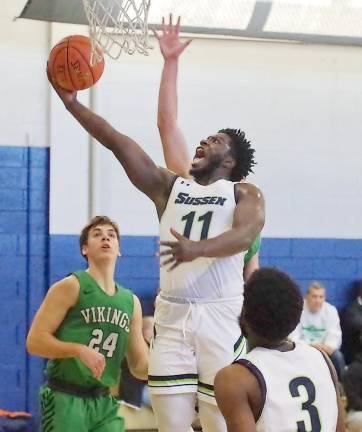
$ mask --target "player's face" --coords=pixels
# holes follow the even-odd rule
[[[306,300],[308,308],[311,312],[318,312],[322,306],[325,300],[325,290],[323,289],[314,289],[312,288],[306,297]]]
[[[196,177],[205,171],[205,173],[212,172],[216,168],[220,166],[223,161],[230,153],[230,147],[231,139],[226,133],[217,133],[217,134],[210,136],[206,139],[200,140],[200,145],[196,149],[195,154],[191,166],[190,174]]]
[[[84,255],[87,255],[88,259],[95,258],[108,258],[115,259],[119,254],[119,243],[115,229],[110,225],[99,225],[94,227],[89,231],[87,243],[83,246],[82,251]]]

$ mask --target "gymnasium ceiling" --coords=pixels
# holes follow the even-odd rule
[[[274,40],[289,40],[313,43],[320,43],[362,46],[362,0],[152,0],[149,15],[149,24],[158,24],[162,16],[166,16],[171,11],[175,15],[182,15],[182,30],[187,33],[269,39]],[[25,5],[19,17],[29,19],[80,24],[87,24],[83,6],[82,0],[28,0]],[[112,0],[101,0],[107,2]]]

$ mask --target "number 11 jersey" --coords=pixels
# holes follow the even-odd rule
[[[201,185],[190,179],[185,179],[181,177],[177,177],[172,188],[166,207],[160,222],[160,241],[176,241],[170,231],[172,227],[178,232],[191,240],[198,241],[215,237],[231,229],[236,205],[234,188],[236,183],[221,179],[207,186]],[[191,262],[182,263],[172,271],[168,272],[169,266],[161,267],[160,276],[160,287],[161,295],[172,298],[185,299],[195,299],[212,300],[239,297],[243,295],[243,260],[245,251],[231,256],[220,258],[214,258],[200,257]],[[161,258],[161,262],[167,260],[168,256]],[[168,247],[161,247],[162,251]]]

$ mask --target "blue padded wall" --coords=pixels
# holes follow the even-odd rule
[[[327,292],[327,300],[334,305],[341,311],[351,298],[353,289],[352,285],[354,280],[358,279],[362,279],[362,240],[332,239],[313,239],[309,238],[287,239],[263,239],[261,249],[261,265],[266,266],[275,266],[285,271],[295,278],[300,284],[304,293],[311,281],[316,280],[325,285]]]
[[[285,271],[297,280],[304,293],[310,281],[317,280],[326,286],[328,300],[341,310],[351,298],[352,282],[357,279],[362,279],[362,240],[326,239],[317,239],[305,238],[291,239],[263,238],[261,247],[260,260],[262,266],[268,266],[277,267]],[[118,281],[128,288],[132,289],[141,299],[146,314],[151,312],[149,306],[152,302],[158,286],[158,260],[154,254],[158,250],[157,237],[139,236],[122,236],[122,255],[118,263],[116,276]],[[50,273],[52,282],[63,277],[71,271],[80,268],[85,268],[86,263],[80,255],[77,236],[69,236],[51,235],[51,266]]]
[[[1,283],[0,324],[0,337],[3,342],[0,352],[0,407],[11,410],[28,410],[35,412],[37,408],[36,395],[42,374],[42,360],[28,357],[25,350],[26,333],[32,316],[43,298],[48,282],[48,258],[49,168],[49,148],[40,148],[8,147],[4,146],[0,148],[0,271]]]
[[[48,225],[49,203],[49,148],[0,147],[0,276],[1,280],[0,325],[0,337],[3,342],[0,352],[0,408],[15,410],[28,410],[36,414],[38,389],[43,380],[43,360],[27,356],[25,349],[26,333],[32,318],[49,285],[75,270],[85,268],[86,264],[79,252],[78,235],[49,235]],[[264,266],[275,266],[286,271],[299,281],[304,291],[311,280],[319,280],[327,286],[328,300],[341,310],[351,297],[352,282],[356,279],[362,279],[362,240],[322,239],[292,239],[263,238],[260,263]],[[158,260],[155,255],[158,248],[156,236],[123,236],[121,246],[122,256],[119,260],[116,277],[118,281],[135,292],[141,300],[145,314],[152,313],[153,302],[158,286]]]

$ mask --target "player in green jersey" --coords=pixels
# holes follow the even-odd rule
[[[157,121],[163,149],[164,156],[167,168],[184,178],[191,178],[189,171],[192,162],[192,158],[189,153],[184,135],[177,122],[177,86],[178,64],[179,57],[192,40],[188,38],[185,42],[181,42],[179,38],[180,22],[180,16],[174,26],[172,22],[172,13],[169,19],[169,24],[165,24],[165,19],[162,20],[162,31],[158,33],[154,31],[155,36],[158,40],[161,53],[164,59],[164,65],[160,85],[158,103],[158,116]],[[257,237],[253,242],[247,252],[244,258],[244,280],[246,281],[254,271],[259,268],[259,252],[261,240],[259,233]],[[244,177],[241,181],[245,181]]]
[[[69,431],[86,432],[90,431],[103,432],[124,431],[123,419],[117,415],[118,408],[116,400],[109,394],[109,387],[117,383],[121,362],[126,355],[131,373],[139,379],[147,379],[148,349],[142,335],[142,313],[140,303],[137,297],[114,281],[115,266],[119,253],[119,232],[117,224],[104,216],[95,216],[83,230],[80,237],[80,246],[81,252],[88,262],[88,270],[76,272],[54,284],[49,290],[34,319],[27,338],[27,348],[29,353],[50,359],[46,369],[47,381],[40,393],[42,416],[41,431],[46,432],[60,432]]]

